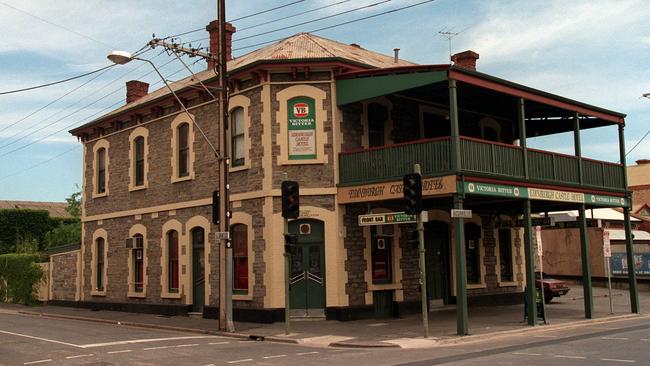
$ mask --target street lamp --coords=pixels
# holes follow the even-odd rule
[[[650,99],[650,93],[646,93],[642,94],[642,98],[643,97]]]
[[[122,65],[134,60],[137,60],[149,63],[164,83],[168,90],[174,97],[183,111],[197,128],[214,153],[218,163],[225,163],[219,170],[221,173],[221,181],[225,183],[227,178],[227,156],[220,154],[194,119],[193,115],[191,115],[182,101],[156,66],[150,60],[137,57],[126,51],[113,51],[106,57],[115,64]],[[234,326],[232,316],[232,250],[227,244],[226,253],[225,270],[226,286],[225,307],[227,310],[225,313],[225,328],[227,331],[234,332]],[[225,222],[226,232],[228,229],[228,223],[227,221],[229,212],[228,207],[227,182],[225,185],[226,191],[222,203],[225,207]],[[223,108],[223,102],[220,102],[220,109]],[[224,147],[225,145],[225,132],[224,134]],[[223,119],[223,113],[219,116]],[[221,85],[222,91],[225,86]]]

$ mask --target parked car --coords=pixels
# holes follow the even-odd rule
[[[541,280],[540,277],[540,272],[535,272],[536,280],[536,289],[538,289],[543,285],[544,297],[545,303],[550,303],[553,298],[559,297],[564,295],[568,293],[570,289],[566,281],[554,279],[547,276],[544,272]]]

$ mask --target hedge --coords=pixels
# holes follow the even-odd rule
[[[14,209],[0,209],[0,254],[17,252],[17,245],[22,243],[35,241],[39,246],[38,250],[45,250],[45,235],[51,230],[64,225],[79,223],[79,218],[54,218],[50,217],[48,211],[44,210]]]
[[[38,263],[44,259],[42,255],[36,254],[19,254],[11,253],[9,254],[0,255],[0,302],[10,302],[31,305],[37,303],[36,293],[38,284],[45,279],[44,273]]]

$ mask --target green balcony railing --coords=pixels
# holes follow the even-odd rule
[[[341,153],[339,158],[341,184],[360,184],[401,179],[403,175],[412,172],[414,163],[420,164],[423,175],[432,175],[441,173],[450,172],[450,149],[449,138],[421,140],[415,142],[368,149],[355,152]]]
[[[423,176],[451,174],[451,152],[450,137],[436,139],[420,140],[414,142],[350,152],[341,153],[339,158],[340,172],[340,184],[345,185],[361,184],[402,179],[403,175],[412,171],[414,163],[420,163]],[[517,180],[525,180],[522,147],[465,137],[460,137],[460,153],[461,173],[470,174],[491,175],[502,179],[513,178]],[[581,160],[574,156],[533,149],[527,149],[529,181],[552,184],[580,184],[579,166]],[[623,165],[582,158],[584,185],[596,188],[620,190],[624,189]]]

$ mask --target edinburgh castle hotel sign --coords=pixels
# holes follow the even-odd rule
[[[349,187],[340,187],[338,190],[338,201],[340,204],[398,199],[403,198],[403,184],[400,180],[399,182],[388,182]],[[456,176],[446,176],[442,177],[427,178],[423,179],[422,184],[423,196],[444,195],[456,192]]]

